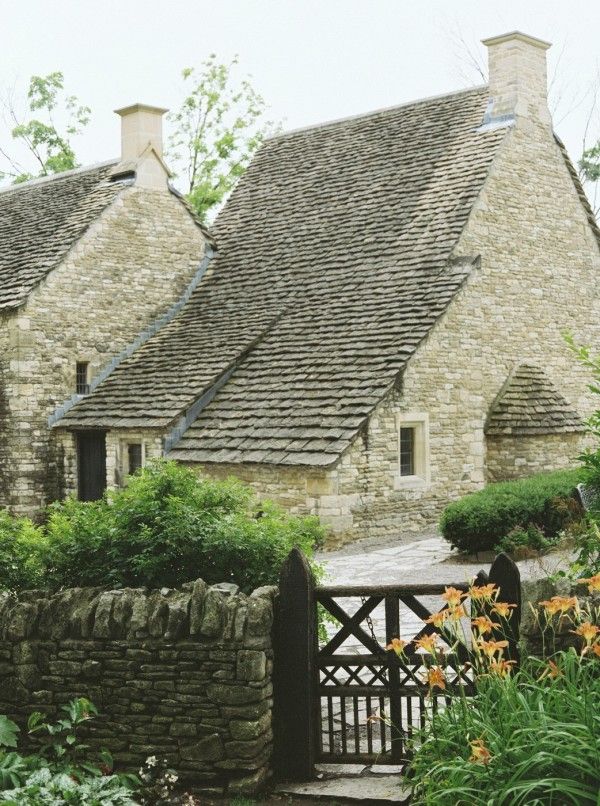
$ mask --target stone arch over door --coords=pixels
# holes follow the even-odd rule
[[[486,474],[488,482],[509,480],[570,466],[579,451],[581,434],[586,429],[580,416],[557,389],[541,368],[529,363],[520,363],[514,368],[491,405],[485,425],[486,449]]]

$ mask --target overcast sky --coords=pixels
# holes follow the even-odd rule
[[[460,42],[461,37],[481,64],[486,60],[479,39],[517,29],[554,43],[549,53],[550,73],[558,71],[552,95],[561,97],[554,124],[575,158],[579,156],[583,131],[591,103],[590,88],[600,64],[600,3],[589,0],[375,0],[101,0],[0,0],[3,32],[0,53],[0,85],[26,85],[29,76],[62,69],[67,88],[93,109],[93,119],[84,136],[75,143],[81,162],[91,163],[119,155],[119,125],[112,109],[139,101],[173,108],[182,97],[181,68],[199,64],[211,51],[224,61],[239,53],[241,68],[252,75],[254,84],[269,103],[271,117],[284,121],[284,128],[293,128],[455,90],[481,82],[465,62],[466,50]],[[2,146],[9,141],[6,128],[0,135]],[[594,122],[596,137],[600,137],[600,120]]]

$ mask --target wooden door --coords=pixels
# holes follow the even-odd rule
[[[83,501],[90,501],[100,499],[106,488],[106,447],[105,432],[91,431],[86,431],[77,433],[78,483],[78,498]]]

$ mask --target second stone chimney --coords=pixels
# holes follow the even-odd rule
[[[163,161],[162,117],[168,110],[161,108],[138,103],[114,111],[121,117],[121,161],[116,170],[120,173],[135,171],[136,177],[135,185],[156,189],[166,189],[169,172]]]
[[[490,101],[484,122],[491,123],[520,118],[539,122],[551,126],[551,119],[547,101],[547,83],[546,50],[550,47],[550,43],[516,31],[483,40],[483,44],[488,48],[489,80]]]

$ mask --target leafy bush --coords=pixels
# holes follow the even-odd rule
[[[113,774],[111,756],[103,751],[96,760],[88,755],[88,746],[80,742],[77,734],[82,724],[95,716],[97,712],[93,704],[84,698],[77,698],[62,707],[63,715],[56,723],[48,722],[43,714],[36,712],[31,714],[27,725],[30,737],[41,736],[38,753],[24,756],[12,749],[17,747],[18,726],[4,715],[0,717],[0,803],[9,806],[61,806],[68,803],[77,806],[133,806],[138,802],[132,799],[133,790],[140,784],[134,776]]]
[[[38,587],[44,583],[44,568],[45,540],[42,529],[35,526],[29,519],[12,517],[4,510],[0,510],[0,589],[15,590]]]
[[[571,566],[570,572],[571,576],[575,578],[585,576],[589,577],[600,574],[600,529],[594,516],[586,520],[584,523],[585,528],[579,530],[575,537],[575,558]]]
[[[519,526],[514,528],[503,538],[499,542],[495,550],[523,556],[528,556],[532,552],[545,552],[553,546],[555,541],[546,538],[542,530],[531,522],[526,528]]]
[[[581,508],[575,499],[576,487],[581,479],[581,470],[564,470],[550,473],[539,474],[521,480],[491,484],[481,491],[466,496],[448,505],[442,514],[440,526],[443,535],[453,546],[464,552],[474,552],[494,549],[511,531],[518,527],[525,530],[532,524],[548,538],[556,537],[566,525],[583,515]]]
[[[529,659],[517,673],[505,676],[490,674],[480,680],[476,695],[467,699],[454,698],[448,708],[434,715],[411,765],[415,788],[413,805],[454,806],[461,804],[472,806],[523,806],[533,804],[596,804],[600,785],[600,667],[596,658],[578,656],[573,650],[554,656],[553,666],[541,660]]]
[[[248,487],[233,479],[222,481],[200,476],[191,470],[172,462],[154,461],[132,478],[124,489],[109,492],[100,502],[82,502],[71,499],[52,506],[46,529],[48,546],[47,555],[48,579],[53,586],[174,586],[201,577],[208,582],[234,581],[245,591],[277,581],[282,563],[293,546],[297,545],[310,556],[314,547],[323,541],[323,532],[317,518],[294,518],[272,504],[258,502]]]

